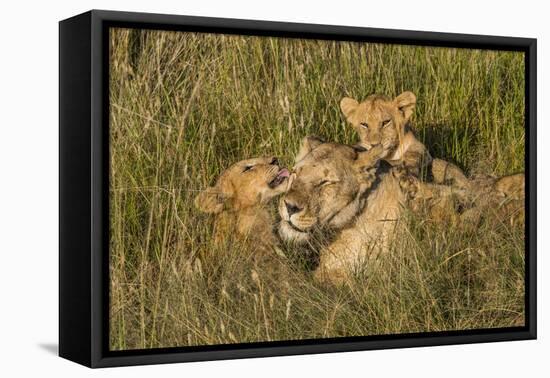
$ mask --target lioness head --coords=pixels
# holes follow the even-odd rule
[[[340,229],[350,222],[363,208],[365,203],[365,195],[376,179],[376,170],[382,149],[380,146],[367,151],[360,152],[349,146],[336,143],[325,143],[316,137],[306,137],[302,142],[301,148],[296,158],[296,164],[290,179],[287,193],[281,199],[279,203],[279,211],[281,218],[279,233],[283,239],[300,243],[309,241],[312,232],[319,228],[336,230]]]
[[[195,199],[195,204],[198,209],[207,213],[215,214],[227,209],[240,210],[249,207],[267,203],[271,199],[285,191],[288,181],[289,174],[288,170],[284,168],[280,168],[277,158],[273,157],[262,157],[252,159],[244,160],[234,164],[222,173],[214,186],[208,188],[200,193]]]
[[[381,95],[372,95],[368,97],[361,103],[354,99],[346,97],[341,100],[340,105],[342,111],[348,122],[352,125],[359,135],[361,145],[369,150],[372,146],[382,145],[384,149],[383,158],[387,157],[396,150],[404,136],[406,126],[414,110],[416,102],[416,96],[411,92],[407,92],[402,93],[393,100],[388,97]]]

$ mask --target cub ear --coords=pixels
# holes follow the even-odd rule
[[[342,112],[346,118],[347,122],[353,123],[352,120],[355,112],[359,104],[360,103],[356,100],[348,97],[344,97],[340,102],[340,107]]]
[[[355,162],[355,166],[361,173],[368,172],[375,173],[379,165],[380,160],[384,149],[382,145],[378,145],[366,151],[357,153],[357,157]]]
[[[408,121],[412,114],[414,110],[416,103],[416,98],[415,94],[409,91],[405,91],[395,98],[394,102],[401,112],[406,121]]]
[[[222,193],[220,189],[216,186],[208,188],[197,195],[194,201],[195,207],[202,212],[210,214],[215,214],[220,213],[224,209],[227,196]]]
[[[300,148],[295,158],[296,163],[300,161],[313,150],[323,143],[325,143],[325,141],[319,137],[315,136],[307,136],[302,139]]]

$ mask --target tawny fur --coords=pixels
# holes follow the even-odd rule
[[[357,152],[351,147],[335,143],[326,143],[305,137],[301,147],[287,193],[280,199],[279,210],[282,220],[279,229],[279,233],[283,239],[303,244],[314,243],[315,229],[335,233],[333,240],[327,246],[321,246],[318,265],[314,276],[319,280],[340,284],[347,281],[352,273],[361,267],[363,263],[382,253],[387,252],[403,211],[403,204],[406,199],[398,180],[391,172],[391,168],[383,174],[377,166],[383,149],[379,145],[366,152]]]
[[[401,184],[405,183],[409,188],[403,188],[407,195],[409,208],[413,210],[427,210],[432,220],[439,221],[477,219],[483,210],[488,208],[487,203],[495,204],[495,198],[513,197],[509,192],[522,192],[524,178],[511,180],[503,177],[500,182],[495,178],[468,178],[460,168],[449,162],[432,157],[425,145],[416,138],[410,126],[410,120],[416,104],[416,96],[411,92],[406,91],[394,99],[381,95],[371,95],[361,102],[346,97],[341,100],[340,106],[343,113],[359,135],[360,145],[368,149],[380,144],[385,149],[382,158],[396,168],[404,168],[408,174],[401,176]],[[415,179],[427,176],[430,180],[426,182]],[[458,214],[459,209],[468,209],[465,215]]]
[[[504,176],[499,178],[485,175],[474,177],[459,186],[451,185],[441,185],[422,182],[417,178],[402,172],[398,175],[401,188],[406,195],[409,208],[417,213],[421,212],[428,215],[430,219],[439,223],[457,222],[462,226],[477,226],[482,217],[490,213],[497,216],[498,220],[507,220],[512,223],[524,218],[525,178],[523,173]],[[462,211],[456,211],[460,207]]]
[[[240,161],[224,171],[218,179],[215,185],[206,189],[196,197],[195,204],[198,210],[215,215],[214,236],[215,242],[219,245],[223,243],[229,238],[235,237],[260,253],[271,252],[278,242],[273,230],[274,222],[269,207],[270,201],[285,191],[288,181],[288,171],[279,167],[277,158],[268,157]],[[282,181],[275,186],[269,184],[278,177]]]
[[[513,224],[519,221],[523,221],[525,214],[525,175],[521,173],[498,177],[489,176],[485,175],[474,177],[470,180],[469,187],[466,198],[469,208],[461,215],[461,219],[473,226],[477,225],[484,215],[490,212],[497,216],[498,221],[505,221]]]
[[[347,120],[359,135],[360,145],[368,149],[379,144],[383,146],[384,150],[382,158],[392,165],[402,164],[412,173],[418,176],[422,168],[427,166],[431,163],[432,159],[426,147],[415,136],[410,127],[409,120],[413,113],[416,103],[416,96],[411,92],[405,92],[393,99],[383,95],[370,95],[362,102],[346,97],[341,100],[340,105],[342,111]]]
[[[378,256],[386,254],[389,250],[395,237],[399,232],[401,225],[401,220],[405,198],[400,188],[398,180],[390,173],[383,173],[379,179],[380,181],[376,187],[368,196],[365,208],[357,214],[353,222],[346,227],[342,228],[333,242],[321,251],[319,267],[315,273],[317,279],[321,281],[329,281],[333,283],[340,283],[348,281],[351,273],[357,272],[367,264],[375,261]]]
[[[450,184],[460,187],[467,185],[467,180],[462,171],[453,164],[440,159],[433,159],[425,145],[416,138],[410,124],[410,120],[416,105],[416,96],[409,90],[392,99],[384,95],[370,95],[362,102],[346,97],[341,100],[340,105],[343,114],[359,135],[360,145],[368,149],[380,143],[384,149],[383,159],[393,166],[403,165],[413,176],[419,177],[425,173],[433,177],[433,182],[440,184]]]

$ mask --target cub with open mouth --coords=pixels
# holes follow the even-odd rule
[[[289,178],[289,171],[285,168],[280,167],[278,159],[274,157],[262,157],[239,161],[228,168],[219,176],[216,184],[202,191],[195,199],[195,205],[200,211],[215,215],[214,232],[215,243],[222,243],[229,237],[233,235],[242,241],[246,241],[258,251],[267,251],[272,249],[276,244],[277,239],[273,232],[273,220],[268,205],[272,199],[286,191]]]

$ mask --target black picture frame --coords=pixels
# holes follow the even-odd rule
[[[273,356],[456,344],[536,339],[536,63],[536,39],[396,30],[213,18],[93,10],[62,21],[59,25],[59,213],[59,356],[90,367],[101,367]],[[108,194],[108,142],[108,28],[113,26],[152,29],[341,40],[484,49],[524,51],[525,55],[526,101],[526,244],[525,301],[526,325],[522,327],[326,339],[139,350],[109,351],[108,344]]]

